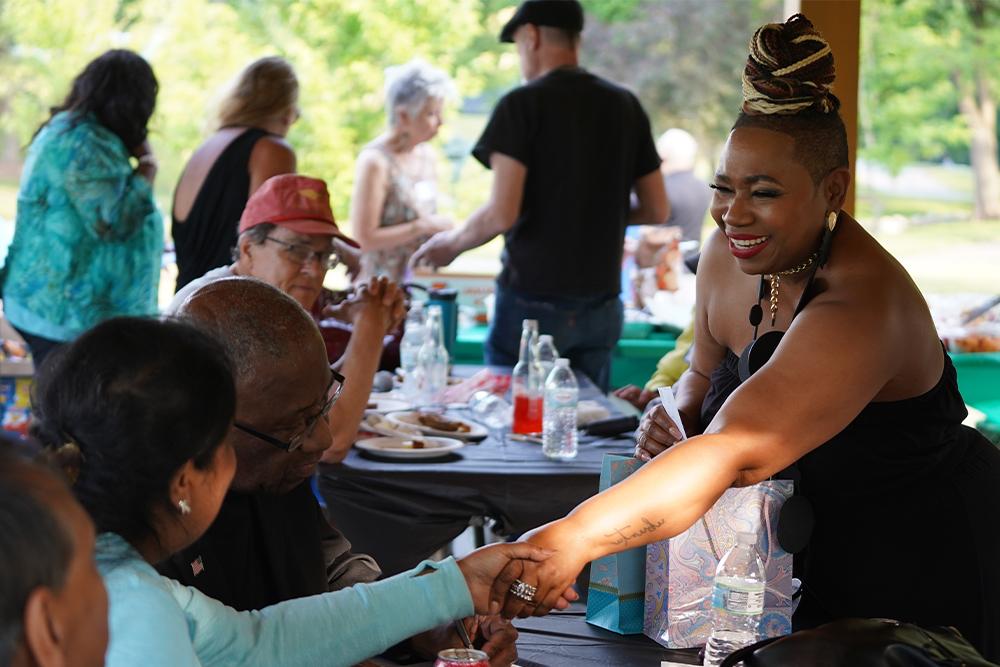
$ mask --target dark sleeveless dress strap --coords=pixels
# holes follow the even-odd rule
[[[215,268],[232,263],[231,252],[236,243],[238,223],[248,198],[250,184],[249,159],[255,144],[270,133],[257,128],[249,128],[230,143],[215,160],[199,190],[187,218],[183,222],[173,218],[172,230],[178,268],[177,290]]]

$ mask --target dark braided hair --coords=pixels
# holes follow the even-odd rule
[[[69,345],[53,353],[42,368],[33,390],[33,435],[50,449],[78,451],[81,466],[72,490],[93,519],[98,532],[114,532],[133,543],[154,534],[151,518],[156,507],[170,507],[169,484],[176,472],[190,459],[202,470],[209,465],[228,430],[235,410],[235,392],[230,361],[222,347],[213,337],[181,321],[138,318],[114,318],[96,326]]]
[[[796,158],[809,170],[814,182],[818,183],[833,170],[849,164],[846,130],[838,112],[840,101],[830,90],[835,78],[834,59],[828,43],[803,14],[796,14],[783,23],[766,24],[756,31],[749,45],[750,52],[742,78],[743,98],[742,110],[733,128],[757,127],[783,133],[794,138]]]
[[[50,109],[50,119],[62,111],[73,113],[77,120],[91,112],[100,124],[118,136],[129,152],[140,145],[147,137],[147,125],[154,110],[158,89],[158,83],[149,62],[130,50],[115,49],[106,52],[89,63],[74,80],[70,92],[61,104]]]

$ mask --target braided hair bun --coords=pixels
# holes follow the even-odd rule
[[[783,23],[766,24],[756,31],[749,44],[749,56],[742,76],[743,112],[749,115],[789,115],[809,111],[824,113],[837,112],[840,102],[830,89],[835,77],[834,61],[830,46],[804,15],[796,14]]]

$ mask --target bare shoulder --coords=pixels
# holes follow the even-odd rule
[[[877,396],[877,400],[895,400],[912,397],[932,388],[940,377],[943,364],[943,352],[938,335],[924,297],[903,266],[852,218],[843,219],[829,262],[829,268],[820,282],[818,293],[811,306],[839,312],[838,320],[845,324],[845,335],[850,331],[854,344],[878,348],[878,353],[889,360],[894,374]]]
[[[251,163],[255,160],[275,161],[280,160],[290,160],[294,162],[295,158],[295,151],[289,142],[284,138],[273,135],[266,135],[256,142],[251,153]]]

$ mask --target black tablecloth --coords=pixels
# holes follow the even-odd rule
[[[333,523],[352,540],[354,551],[373,555],[388,576],[409,568],[459,536],[475,517],[489,517],[497,522],[494,530],[503,534],[516,535],[566,514],[583,500],[597,493],[601,463],[605,453],[632,453],[633,440],[630,435],[617,438],[580,437],[579,455],[571,461],[552,461],[543,456],[540,445],[507,440],[506,444],[492,437],[479,444],[470,444],[443,460],[392,461],[375,459],[354,449],[342,464],[320,466],[319,488]],[[581,399],[601,401],[612,411],[613,407],[592,383],[580,376]]]
[[[662,661],[695,665],[699,664],[696,649],[673,650],[662,647],[643,635],[621,635],[592,626],[585,621],[585,612],[580,605],[576,605],[564,612],[555,612],[545,617],[525,619],[514,621],[519,633],[517,644],[519,658],[517,664],[523,667],[573,667],[583,665],[619,666],[632,665],[648,667],[659,667]]]

